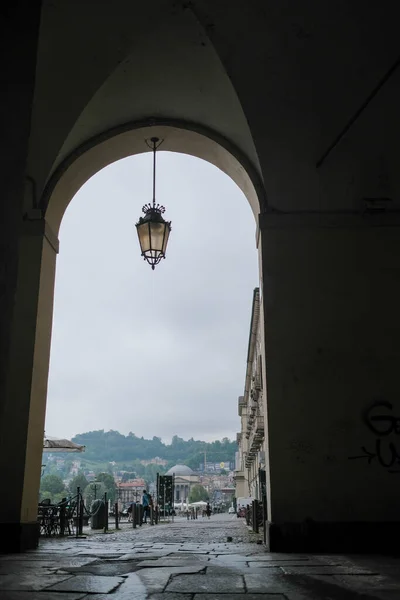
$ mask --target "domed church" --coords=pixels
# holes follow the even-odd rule
[[[177,503],[183,502],[187,502],[189,497],[190,491],[192,486],[199,483],[199,477],[190,467],[181,464],[177,464],[171,468],[167,471],[166,475],[175,475],[174,498],[174,502]]]

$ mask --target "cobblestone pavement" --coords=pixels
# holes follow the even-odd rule
[[[263,545],[258,544],[261,537],[249,531],[242,519],[229,515],[215,515],[209,520],[205,518],[192,521],[177,517],[174,522],[160,524],[156,526],[145,525],[134,530],[126,522],[118,532],[96,533],[90,531],[86,538],[41,539],[40,549],[23,554],[0,556],[0,600],[9,600],[253,600],[269,599],[278,600],[400,600],[400,559],[395,557],[286,554],[268,553]]]

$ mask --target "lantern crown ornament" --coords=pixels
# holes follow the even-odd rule
[[[165,207],[156,203],[155,196],[156,172],[156,151],[163,141],[156,137],[150,138],[151,146],[146,139],[146,144],[153,150],[153,199],[152,203],[145,204],[142,208],[144,216],[140,218],[136,225],[142,257],[151,265],[153,271],[160,260],[166,257],[166,250],[171,229],[171,222],[165,221],[162,215],[165,211]]]

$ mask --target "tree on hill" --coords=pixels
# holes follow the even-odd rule
[[[209,495],[207,491],[203,486],[199,484],[196,484],[191,488],[189,496],[189,501],[190,503],[202,501],[208,501],[209,499]]]
[[[77,491],[77,487],[80,487],[80,490],[82,494],[83,492],[89,483],[83,472],[79,472],[71,481],[69,485],[69,491],[72,496],[76,495]]]
[[[123,483],[136,479],[136,473],[132,471],[130,473],[129,471],[124,473],[123,474],[121,480],[122,484]]]
[[[60,494],[67,490],[65,490],[64,482],[61,477],[57,475],[51,474],[43,477],[41,481],[40,489],[41,493],[46,492],[52,495]]]
[[[116,491],[116,487],[114,477],[108,473],[102,472],[97,474],[96,479],[99,482],[103,482],[107,492],[107,496],[109,500],[113,503],[115,502]]]
[[[170,445],[164,444],[160,438],[155,436],[151,440],[140,437],[131,432],[125,436],[116,431],[109,431],[99,430],[79,434],[73,437],[73,441],[86,446],[85,456],[87,461],[107,463],[111,461],[119,463],[132,465],[138,476],[143,476],[144,473],[140,472],[135,463],[145,459],[149,460],[156,457],[162,458],[172,465],[181,463],[188,464],[194,468],[198,469],[200,464],[204,463],[205,455],[207,461],[216,463],[225,462],[233,462],[237,448],[237,443],[226,438],[209,443],[191,438],[187,441],[174,434]]]

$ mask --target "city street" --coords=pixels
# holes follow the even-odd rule
[[[266,598],[277,600],[389,600],[400,599],[400,559],[395,557],[349,556],[317,556],[302,554],[269,554],[260,543],[261,536],[249,531],[243,519],[239,519],[234,515],[223,514],[195,520],[177,517],[172,521],[153,526],[148,524],[133,530],[131,524],[124,522],[120,531],[111,531],[107,534],[89,531],[86,538],[42,538],[39,549],[24,554],[0,556],[0,600],[138,600],[259,600]]]

